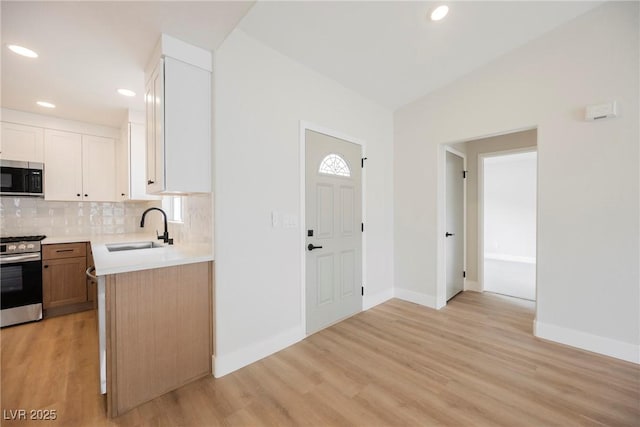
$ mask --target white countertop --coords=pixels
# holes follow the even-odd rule
[[[54,244],[67,243],[86,242],[90,242],[93,237],[89,236],[75,235],[77,236],[69,236],[47,237],[41,241],[41,244]]]
[[[202,262],[213,261],[213,254],[211,245],[178,243],[158,248],[108,252],[106,244],[113,243],[152,241],[162,243],[154,234],[138,233],[127,234],[88,236],[77,236],[49,237],[43,240],[41,244],[50,244],[80,242],[91,242],[91,246],[96,269],[95,274],[99,276],[186,264]]]

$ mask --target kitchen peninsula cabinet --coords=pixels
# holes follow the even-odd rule
[[[55,201],[115,201],[115,140],[110,138],[49,129],[44,129],[45,199]]]
[[[151,66],[147,69],[145,94],[146,110],[146,161],[147,194],[175,193],[211,193],[211,52],[188,44],[163,34],[150,61]]]
[[[201,377],[210,375],[213,349],[212,298],[213,262],[199,262],[168,267],[111,274],[102,277],[104,291],[99,291],[99,297],[104,292],[106,328],[106,378],[107,410],[109,417],[115,417],[137,406]]]

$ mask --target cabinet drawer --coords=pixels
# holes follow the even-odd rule
[[[43,245],[43,260],[52,259],[58,259],[78,257],[82,257],[86,256],[86,243],[83,242],[79,243],[58,244],[48,245]]]

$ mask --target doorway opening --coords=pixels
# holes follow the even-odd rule
[[[443,144],[440,147],[439,159],[438,210],[438,264],[435,308],[439,309],[444,307],[451,295],[447,288],[447,278],[456,276],[447,260],[452,258],[451,237],[447,234],[452,232],[449,223],[453,214],[448,212],[447,206],[450,202],[447,188],[449,178],[448,163],[452,154],[456,154],[464,159],[465,178],[463,187],[464,201],[461,211],[464,219],[463,238],[463,291],[485,292],[485,266],[483,184],[483,163],[485,158],[529,152],[537,153],[537,128],[531,127],[524,129]],[[535,271],[535,249],[524,254],[518,253],[512,255],[508,260],[528,261],[527,269]],[[529,239],[535,246],[537,239],[536,223],[537,219],[537,184],[534,193],[534,217],[533,238]],[[487,251],[490,257],[501,254],[491,251]],[[508,273],[502,272],[500,277],[506,277]],[[531,298],[531,293],[528,293],[524,298]],[[537,172],[537,160],[533,170]],[[498,293],[498,290],[486,290]],[[535,282],[536,278],[527,280]],[[529,227],[528,236],[531,236]],[[515,233],[518,239],[523,240]],[[533,175],[536,183],[537,177]]]
[[[481,281],[484,291],[535,301],[536,297],[536,221],[537,199],[537,152],[532,150],[486,153],[479,156],[479,189],[481,212],[482,245],[479,260],[482,265],[482,276]]]

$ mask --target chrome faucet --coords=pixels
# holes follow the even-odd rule
[[[173,239],[169,237],[167,220],[167,216],[165,212],[161,209],[156,207],[151,207],[144,211],[141,218],[140,227],[144,227],[145,217],[147,213],[153,210],[157,210],[157,211],[161,212],[164,218],[164,232],[162,235],[158,235],[156,230],[158,240],[162,240],[169,245],[173,245]]]

